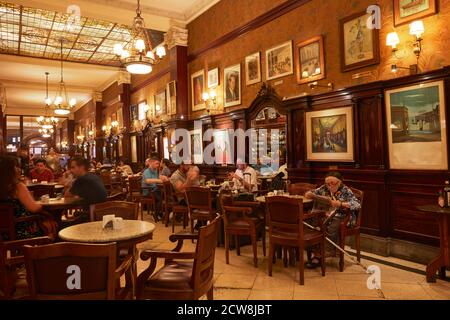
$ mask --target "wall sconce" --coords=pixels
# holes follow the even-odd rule
[[[213,110],[215,110],[217,106],[217,95],[215,90],[211,90],[208,94],[208,92],[204,92],[202,95],[202,98],[204,102],[206,107],[206,111],[209,113]]]
[[[85,136],[84,135],[78,135],[77,138],[81,144],[84,140],[85,138]]]
[[[331,82],[326,85],[321,85],[316,81],[317,82],[313,82],[309,84],[310,89],[314,90],[315,89],[319,87],[324,88],[328,88],[331,92],[334,88],[333,82],[332,84]]]
[[[409,33],[415,37],[415,40],[413,44],[413,52],[415,55],[417,60],[417,64],[412,65],[408,68],[404,67],[399,67],[395,64],[391,66],[391,70],[394,74],[399,69],[410,70],[410,74],[417,74],[419,69],[418,68],[418,61],[420,57],[422,50],[422,40],[423,40],[422,36],[425,31],[423,21],[415,21],[410,24],[410,28]],[[392,52],[398,60],[399,58],[396,54],[398,50],[397,46],[399,45],[400,41],[399,37],[397,32],[392,32],[387,35],[386,41],[386,45],[392,48]]]

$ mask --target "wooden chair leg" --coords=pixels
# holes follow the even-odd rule
[[[229,239],[228,234],[225,230],[224,234],[224,238],[225,254],[226,264],[229,264]]]
[[[264,258],[266,255],[266,236],[265,227],[263,226],[262,236],[262,240],[263,252]]]
[[[320,246],[321,248],[321,266],[322,276],[325,276],[326,267],[325,260],[325,245],[326,241],[324,238]]]
[[[257,264],[258,260],[257,255],[257,241],[256,230],[254,230],[251,235],[251,239],[252,243],[253,251],[254,267],[257,268]]]
[[[298,250],[300,251],[298,252],[299,258],[299,281],[300,285],[304,285],[304,250],[303,246],[299,246]]]
[[[359,263],[361,260],[361,240],[360,235],[359,233],[355,235],[355,244],[356,248],[357,260]]]
[[[172,233],[176,232],[175,231],[175,223],[177,214],[175,213],[173,213],[172,222]]]
[[[289,267],[288,266],[288,249],[285,247],[283,247],[283,263],[285,268]]]
[[[341,251],[339,251],[339,271],[342,272],[344,271],[344,263],[345,265],[344,253]],[[345,248],[345,237],[343,237],[341,236],[339,245],[340,245],[341,248]]]
[[[235,238],[235,244],[238,257],[239,256],[241,255],[240,248],[240,243],[239,241],[240,239],[238,235],[236,235]]]
[[[140,205],[141,218],[142,222],[144,219],[144,206],[141,202]]]
[[[186,229],[188,224],[187,219],[188,221],[188,216],[187,214],[183,214],[183,230],[184,230]]]
[[[214,300],[214,288],[212,285],[211,289],[207,292],[207,299],[210,300]]]
[[[274,246],[272,242],[270,240],[269,242],[269,249],[268,266],[268,274],[271,278],[272,276],[272,267],[274,262],[273,261],[275,253],[274,250]]]

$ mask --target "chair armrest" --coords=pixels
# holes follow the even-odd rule
[[[169,238],[169,239],[171,242],[175,242],[181,240],[197,240],[199,236],[199,234],[198,233],[180,232],[181,233],[172,234]]]
[[[155,258],[155,259],[159,258],[170,259],[170,260],[177,259],[186,260],[193,259],[197,256],[195,252],[183,252],[163,251],[149,250],[145,250],[140,254],[140,258],[145,261],[151,258]]]
[[[49,244],[52,242],[50,237],[46,236],[42,237],[39,237],[27,239],[9,241],[3,242],[2,246],[3,246],[4,249],[9,250],[19,250],[25,246],[25,245],[32,246]]]
[[[34,215],[25,216],[17,218],[14,219],[16,223],[26,222],[30,222],[37,221],[41,220],[43,217],[38,214],[32,214]]]
[[[115,270],[115,275],[116,279],[120,279],[131,267],[133,262],[133,256],[130,254],[126,256],[119,267]]]

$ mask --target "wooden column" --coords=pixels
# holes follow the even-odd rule
[[[119,86],[120,94],[120,98],[122,105],[122,109],[123,127],[127,130],[123,133],[122,144],[122,153],[125,158],[129,161],[131,161],[131,149],[130,134],[129,134],[131,127],[130,103],[131,92],[131,88],[130,83],[123,83]]]
[[[103,124],[102,117],[103,106],[102,104],[101,93],[96,95],[95,99],[94,97],[95,105],[95,127],[96,129],[95,136],[96,146],[95,144],[96,152],[96,160],[102,162],[103,162],[103,152],[104,140],[102,128]]]
[[[70,118],[67,122],[67,126],[68,126],[67,130],[68,134],[68,139],[67,139],[69,150],[69,155],[73,155],[75,153],[76,149],[76,145],[74,145],[75,124],[75,120],[70,120]]]
[[[6,141],[5,135],[6,131],[5,124],[5,117],[2,110],[3,110],[3,106],[4,105],[0,104],[0,154],[1,154],[6,151],[5,148],[5,142],[3,141]]]
[[[187,53],[187,47],[183,46],[175,46],[170,49],[170,71],[171,81],[176,80],[177,82],[177,116],[182,116],[187,117],[188,113],[188,73],[187,64],[188,66]]]

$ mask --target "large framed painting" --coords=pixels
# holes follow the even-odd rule
[[[153,113],[155,117],[159,117],[166,114],[166,102],[167,104],[166,97],[166,90],[163,90],[159,92],[154,96],[154,109]]]
[[[267,80],[271,80],[293,74],[293,54],[292,41],[289,41],[282,44],[267,50],[266,53],[266,76]]]
[[[336,108],[318,111],[306,112],[306,135],[307,161],[349,162],[354,162],[354,140],[353,117],[353,109],[350,105],[349,107]]]
[[[245,60],[245,72],[246,84],[247,86],[261,82],[261,65],[260,52],[257,52],[246,57]]]
[[[396,27],[422,18],[436,14],[438,10],[437,0],[394,0],[394,23]]]
[[[298,44],[297,47],[297,83],[302,84],[306,83],[320,80],[325,78],[325,70],[324,47],[324,43],[323,36],[318,36]]]
[[[239,105],[241,104],[241,64],[236,64],[238,65],[231,66],[224,69],[224,106],[229,107]]]
[[[200,130],[194,130],[190,131],[190,144],[191,156],[194,164],[202,164],[203,162],[203,146],[202,131]]]
[[[340,32],[341,54],[341,66],[342,72],[346,72],[352,70],[368,66],[377,64],[380,62],[379,41],[379,30],[375,28],[371,29],[367,28],[367,22],[370,17],[370,13],[365,12],[358,13],[340,20]]]
[[[192,111],[197,111],[202,110],[206,108],[205,104],[202,98],[205,86],[204,71],[203,69],[191,75],[191,85],[192,107]]]
[[[223,130],[214,130],[213,136],[214,140],[215,160],[216,164],[225,165],[232,163],[231,150],[230,137],[227,129]]]
[[[147,117],[148,108],[147,102],[148,101],[144,100],[140,102],[139,101],[138,108],[138,119],[136,120],[143,121],[147,119]]]
[[[177,99],[177,90],[176,81],[172,81],[167,84],[166,92],[167,100],[167,114],[170,115],[176,115]]]
[[[391,169],[432,170],[448,170],[447,136],[446,131],[446,111],[444,85],[443,81],[424,83],[385,91],[385,98],[390,166]]]
[[[220,69],[216,68],[212,70],[209,70],[207,74],[208,78],[208,88],[214,88],[218,86],[219,84],[219,70]]]
[[[131,121],[132,123],[137,120],[139,120],[138,105],[136,104],[130,106],[130,115]]]

